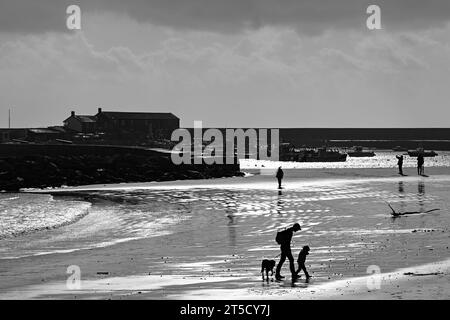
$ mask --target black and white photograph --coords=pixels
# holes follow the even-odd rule
[[[297,303],[313,300],[449,300],[450,292],[450,1],[439,0],[0,0],[0,300],[136,300],[179,301],[170,311],[180,317],[252,316],[268,318],[276,315],[273,301]]]

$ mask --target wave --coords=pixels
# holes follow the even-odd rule
[[[0,260],[17,259],[33,256],[41,256],[55,254],[65,254],[78,251],[108,247],[127,242],[172,234],[174,226],[190,218],[191,216],[182,197],[178,198],[178,204],[173,204],[168,201],[170,195],[163,192],[155,194],[135,192],[131,193],[123,192],[94,192],[92,193],[74,193],[55,196],[31,194],[19,194],[19,200],[22,207],[30,211],[30,215],[36,217],[41,216],[36,208],[38,203],[41,208],[45,208],[45,217],[49,220],[58,212],[63,211],[65,220],[57,223],[53,220],[44,224],[33,220],[30,227],[24,228],[19,215],[13,214],[15,220],[8,223],[9,228],[0,225],[4,247],[0,249]],[[12,214],[4,208],[3,214]],[[36,233],[43,230],[48,230],[49,232]]]
[[[18,194],[14,196],[4,197],[0,198],[0,239],[14,238],[28,234],[47,230],[51,230],[75,223],[87,215],[91,206],[90,202],[78,201],[64,201],[56,200],[50,195]]]

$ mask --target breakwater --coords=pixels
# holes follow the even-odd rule
[[[0,144],[0,190],[15,191],[25,188],[42,188],[99,184],[180,180],[193,179],[204,179],[237,176],[242,176],[238,163],[230,165],[222,164],[208,165],[204,164],[198,165],[176,165],[171,162],[170,152],[166,152],[136,147],[81,145],[38,145]]]

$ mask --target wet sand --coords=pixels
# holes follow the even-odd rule
[[[199,181],[79,187],[70,191],[88,192],[95,190],[123,190],[145,192],[163,190],[200,190],[191,197],[205,197],[204,201],[191,212],[192,218],[174,227],[171,234],[128,241],[110,246],[70,252],[0,260],[0,299],[88,299],[338,299],[449,299],[449,257],[448,192],[450,168],[427,168],[428,177],[416,177],[413,169],[405,170],[407,177],[397,176],[394,169],[343,169],[323,170],[315,169],[287,171],[281,197],[275,187],[273,176],[256,175],[249,177]],[[278,228],[296,221],[302,222],[303,230],[294,237],[293,250],[295,257],[302,245],[309,243],[312,249],[306,265],[313,277],[309,284],[301,280],[293,287],[289,279],[284,282],[263,282],[259,276],[261,258],[273,258],[280,252],[274,240],[274,233]],[[436,213],[391,219],[389,208],[382,203],[387,200],[399,210],[440,208]],[[68,278],[67,267],[75,264],[81,268],[81,290],[72,290],[65,285]],[[369,288],[367,268],[372,265],[379,266],[382,276],[379,288]],[[282,271],[287,275],[287,265]]]
[[[47,284],[34,285],[23,288],[16,288],[0,296],[4,299],[138,299],[207,300],[211,299],[220,300],[313,300],[317,299],[348,300],[404,300],[408,299],[433,300],[449,299],[450,293],[450,260],[402,269],[392,272],[344,279],[323,284],[315,285],[313,279],[308,282],[301,278],[294,285],[288,280],[278,283],[263,283],[259,286],[255,286],[253,280],[245,277],[236,277],[232,279],[225,277],[205,277],[201,278],[180,276],[159,276],[145,275],[118,277],[105,277],[104,279],[86,280],[82,282],[82,290],[68,289],[65,284],[60,281]],[[154,293],[163,291],[167,289],[167,294],[162,296]],[[236,286],[236,282],[241,282],[240,287]]]

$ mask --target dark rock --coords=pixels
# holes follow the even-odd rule
[[[58,187],[62,185],[76,186],[77,185],[131,182],[165,181],[191,179],[204,179],[221,177],[242,176],[238,165],[174,165],[169,156],[161,156],[157,155],[145,156],[141,154],[126,153],[103,156],[86,154],[87,155],[67,154],[19,157],[21,156],[12,156],[0,160],[0,190],[16,191],[21,188],[35,188]]]

